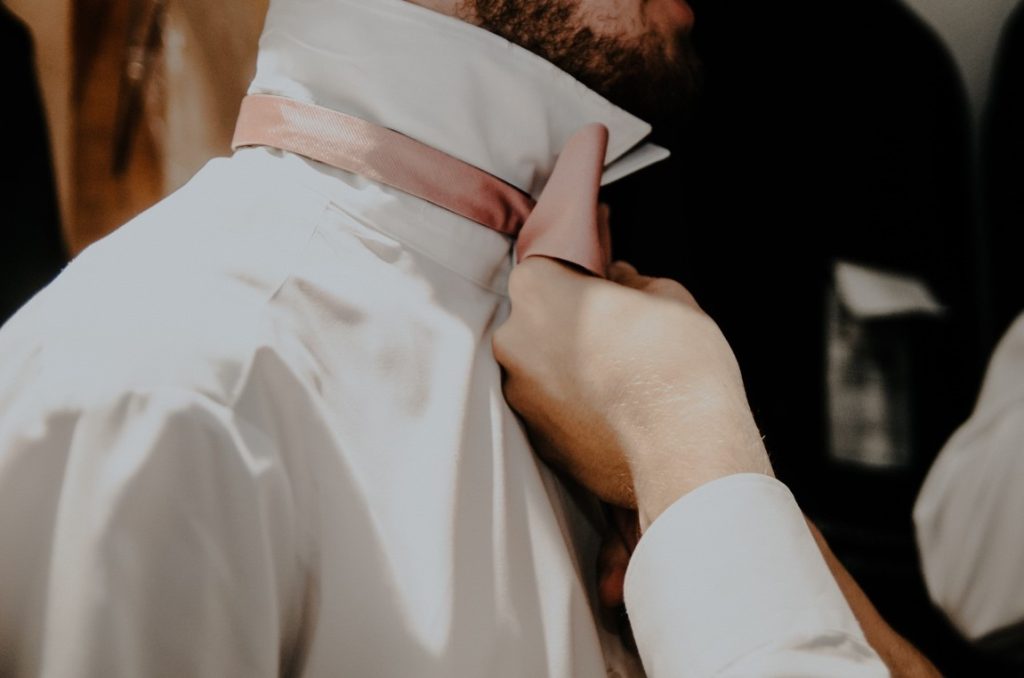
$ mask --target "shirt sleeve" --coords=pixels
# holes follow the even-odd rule
[[[777,480],[760,474],[739,474],[713,481],[685,495],[668,509],[649,527],[633,554],[625,582],[626,603],[638,649],[649,676],[675,678],[693,676],[830,676],[838,678],[889,676],[887,669],[869,645],[822,557],[789,490]]]
[[[1021,585],[1021,574],[1024,569],[1024,527],[1020,524],[1024,511],[1024,316],[1018,319],[993,356],[975,412],[947,443],[929,473],[915,505],[914,519],[926,584],[933,600],[965,636],[975,640],[1024,623],[1024,589]],[[1020,646],[1019,628],[1013,642]]]
[[[113,678],[147,676],[277,676],[296,620],[297,549],[288,481],[267,449],[260,449],[258,437],[241,435],[230,410],[197,394],[175,392],[125,396],[83,412],[38,409],[28,413],[8,412],[0,421],[0,597],[6,603],[0,615],[0,675]]]

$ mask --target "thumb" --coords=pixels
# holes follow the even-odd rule
[[[531,256],[545,256],[575,264],[604,278],[608,259],[606,249],[602,246],[598,198],[608,139],[608,130],[601,124],[595,123],[584,126],[570,138],[560,155],[551,176],[541,194],[537,204],[521,229],[517,244],[517,257],[519,261]]]

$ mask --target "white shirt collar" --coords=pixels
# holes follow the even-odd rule
[[[604,184],[667,157],[668,151],[642,141],[651,132],[651,126],[616,106],[542,58],[487,31],[404,0],[272,0],[260,44],[257,72],[249,93],[273,93],[323,105],[403,133],[487,171],[536,196],[545,184],[560,150],[571,135],[585,123],[601,122],[610,130]]]

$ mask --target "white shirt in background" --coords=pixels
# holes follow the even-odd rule
[[[1024,636],[1019,628],[1024,621],[1024,314],[1011,327],[991,359],[978,402],[970,419],[953,435],[931,469],[915,505],[914,518],[925,578],[931,597],[969,639],[984,639],[1017,626],[1015,654],[1024,654]],[[998,645],[1013,640],[1005,637]]]

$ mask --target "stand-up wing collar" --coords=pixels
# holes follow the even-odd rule
[[[249,93],[272,93],[316,103],[400,132],[487,171],[537,197],[550,175],[557,155],[573,133],[588,123],[600,122],[610,130],[603,183],[608,183],[668,156],[668,151],[642,142],[652,129],[647,123],[617,107],[558,68],[530,52],[480,28],[402,0],[272,0],[260,46],[257,74]]]

